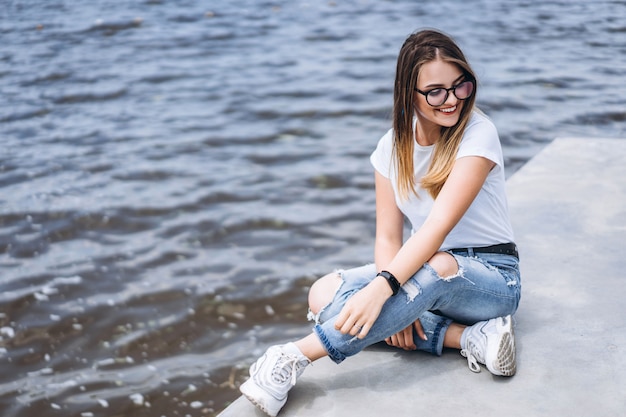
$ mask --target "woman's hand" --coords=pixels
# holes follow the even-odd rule
[[[403,330],[392,336],[388,337],[385,341],[388,345],[400,348],[406,350],[416,350],[417,348],[414,342],[413,333],[414,328],[420,338],[424,340],[428,340],[423,330],[421,323],[418,318],[415,322]]]
[[[376,277],[373,281],[353,295],[345,304],[343,308],[339,314],[334,327],[343,334],[349,334],[362,339],[366,336],[378,317],[386,300],[392,295],[391,289],[383,277]]]

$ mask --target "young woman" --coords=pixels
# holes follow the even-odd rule
[[[316,322],[313,333],[294,343],[271,347],[250,369],[250,379],[241,385],[241,393],[270,416],[275,416],[286,402],[288,392],[310,362],[327,355],[337,364],[375,342],[385,341],[390,345],[409,350],[424,350],[440,356],[444,347],[460,349],[473,372],[480,372],[479,362],[495,375],[512,376],[515,372],[515,346],[511,316],[518,307],[521,287],[518,256],[508,215],[502,150],[494,124],[475,108],[476,78],[461,50],[449,36],[437,31],[424,29],[409,36],[400,50],[394,89],[393,128],[381,138],[370,159],[375,170],[376,214],[375,264],[329,274],[315,282],[309,293],[310,315]],[[404,242],[403,227],[405,216],[411,222],[412,235]]]

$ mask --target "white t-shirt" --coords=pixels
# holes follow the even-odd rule
[[[479,156],[487,158],[496,164],[489,174],[479,193],[465,214],[444,240],[440,250],[457,248],[486,246],[515,241],[509,217],[502,150],[497,131],[493,123],[484,115],[474,111],[465,130],[456,158],[468,156]],[[393,131],[391,128],[380,140],[369,160],[379,173],[390,180],[393,187],[397,206],[408,219],[412,227],[412,233],[419,229],[428,216],[434,201],[427,191],[419,186],[421,178],[426,174],[435,146],[421,146],[415,142],[414,153],[414,170],[419,198],[410,191],[408,199],[402,200],[399,196],[397,185],[397,175],[395,163],[392,159],[393,141]]]

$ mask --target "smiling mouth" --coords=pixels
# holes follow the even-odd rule
[[[439,109],[440,112],[447,113],[453,113],[457,108],[457,106],[452,106],[454,107],[451,107],[443,109]]]

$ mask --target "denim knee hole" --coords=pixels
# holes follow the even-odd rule
[[[345,283],[344,274],[343,276],[344,270],[340,269],[333,272],[338,274],[341,280],[341,283],[336,290],[330,302],[323,306],[317,314],[313,313],[309,307],[307,314],[307,320],[313,322],[317,325],[323,324],[321,317],[325,310],[334,302],[337,295]]]

